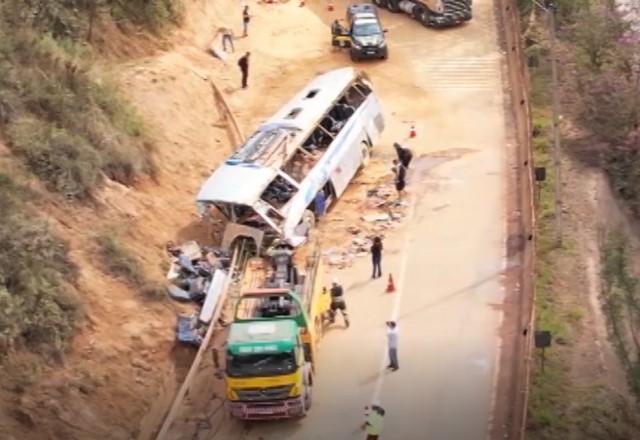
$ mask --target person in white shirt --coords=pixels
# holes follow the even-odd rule
[[[387,340],[388,344],[389,364],[387,368],[395,371],[399,369],[398,356],[398,329],[396,323],[393,321],[387,321]]]

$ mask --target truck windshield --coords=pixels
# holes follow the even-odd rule
[[[285,353],[262,354],[232,355],[228,352],[227,369],[227,374],[232,377],[269,376],[289,374],[295,372],[297,368],[295,356],[294,352],[287,352]]]
[[[372,22],[360,23],[356,22],[353,27],[353,35],[357,37],[369,36],[378,35],[382,33],[380,27],[376,22]]]

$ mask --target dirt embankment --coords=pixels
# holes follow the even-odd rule
[[[207,240],[213,231],[197,219],[194,198],[200,185],[220,161],[233,150],[236,141],[212,92],[211,81],[222,91],[245,133],[280,106],[289,96],[330,63],[330,53],[306,49],[319,47],[327,38],[326,24],[310,10],[293,4],[275,5],[250,3],[252,20],[248,38],[236,38],[234,53],[225,61],[214,58],[208,50],[218,26],[231,26],[237,35],[241,35],[241,6],[238,2],[189,1],[184,25],[160,42],[143,39],[117,41],[117,56],[156,52],[152,55],[100,67],[115,74],[148,123],[156,148],[158,171],[156,180],[140,181],[134,189],[113,183],[107,184],[93,205],[77,206],[60,200],[42,207],[53,225],[70,241],[72,257],[80,269],[78,287],[85,310],[85,318],[62,365],[52,365],[32,370],[30,358],[16,358],[9,363],[0,396],[0,405],[8,409],[0,415],[0,432],[9,433],[16,439],[76,439],[99,438],[127,439],[149,429],[165,409],[189,362],[189,352],[174,346],[175,304],[165,300],[151,301],[122,280],[113,279],[103,271],[96,255],[95,234],[112,227],[123,242],[140,258],[150,279],[163,280],[167,264],[164,249],[165,242],[189,239]],[[252,55],[248,90],[239,89],[240,77],[236,62],[239,56],[250,49]],[[305,35],[295,40],[290,35]],[[132,45],[124,51],[122,44]]]

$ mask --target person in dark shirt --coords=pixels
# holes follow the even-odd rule
[[[248,35],[248,28],[251,16],[250,17],[249,10],[249,6],[245,6],[243,10],[242,18],[243,24],[243,37],[247,37]]]
[[[372,277],[373,279],[378,278],[382,276],[381,265],[382,252],[383,248],[381,237],[375,236],[370,250],[371,252],[372,258],[373,272]]]
[[[412,159],[413,155],[410,149],[402,146],[398,143],[394,143],[394,147],[396,151],[399,162],[407,169],[409,168],[409,165]]]
[[[395,175],[395,186],[398,193],[398,199],[401,200],[406,184],[406,168],[402,164],[398,162],[398,159],[393,161],[394,166],[393,171]]]
[[[330,291],[331,296],[330,313],[330,321],[331,323],[335,322],[335,317],[337,313],[337,310],[340,310],[346,327],[350,326],[348,316],[346,310],[346,304],[344,298],[344,292],[342,287],[339,283],[337,279],[334,279]]]
[[[250,52],[246,52],[246,54],[239,59],[238,64],[239,67],[241,71],[242,77],[242,87],[243,89],[247,88],[248,73],[249,67],[249,60]]]

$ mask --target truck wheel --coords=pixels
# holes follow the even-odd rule
[[[419,6],[415,8],[414,9],[414,18],[416,19],[422,24],[427,27],[430,26],[430,16],[429,11],[425,8]]]
[[[373,3],[377,6],[381,8],[387,8],[388,5],[387,0],[373,0]]]
[[[304,396],[304,400],[303,404],[304,406],[303,410],[305,415],[311,409],[312,403],[312,387],[310,383],[309,385],[305,386]]]
[[[400,12],[399,1],[400,0],[387,0],[387,9],[391,12]]]

